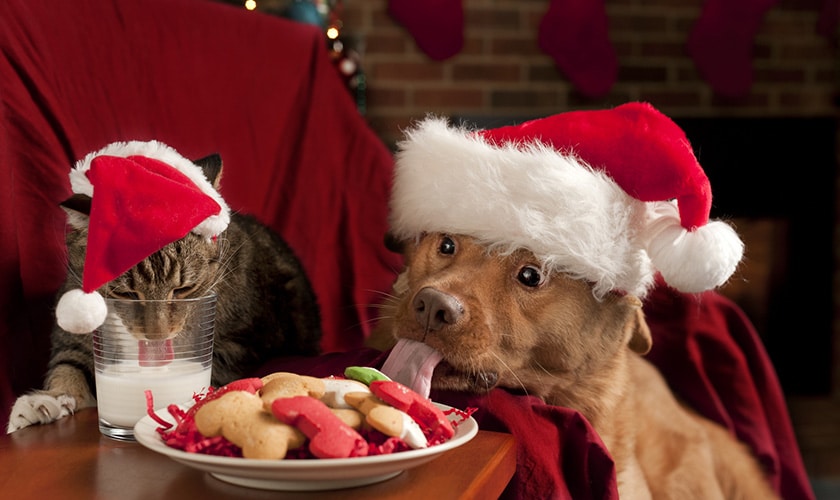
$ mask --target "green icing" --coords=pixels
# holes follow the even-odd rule
[[[369,367],[352,366],[345,368],[344,375],[348,378],[359,381],[367,385],[374,381],[380,380],[387,381],[391,379],[388,376],[375,368]]]

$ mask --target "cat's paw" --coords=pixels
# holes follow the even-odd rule
[[[28,426],[35,424],[47,424],[64,417],[73,414],[77,406],[75,397],[68,395],[61,395],[53,396],[46,393],[33,393],[18,397],[11,411],[7,428],[7,433],[11,433]]]

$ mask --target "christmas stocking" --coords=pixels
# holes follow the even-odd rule
[[[688,40],[688,51],[701,75],[717,93],[730,97],[739,97],[749,92],[753,78],[751,58],[754,37],[759,29],[765,14],[778,0],[707,0],[703,6],[700,17],[693,27]]]
[[[389,0],[388,11],[391,16],[406,28],[413,37],[419,48],[434,60],[444,60],[458,53],[463,48],[463,8],[460,0],[427,0],[423,1],[409,0]]]
[[[607,93],[615,82],[618,70],[617,57],[608,37],[608,21],[603,0],[551,0],[550,7],[539,25],[538,43],[541,50],[552,57],[558,67],[578,89],[582,93],[591,97],[598,97]]]
[[[840,0],[824,0],[817,26],[817,33],[827,38],[831,44],[836,46],[837,42],[837,28],[840,23]]]

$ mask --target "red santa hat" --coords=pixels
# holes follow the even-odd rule
[[[56,309],[57,322],[64,330],[75,333],[90,333],[104,322],[107,312],[104,298],[96,291],[104,284],[116,278],[135,265],[167,245],[182,238],[191,231],[208,239],[214,238],[227,228],[230,218],[230,209],[199,167],[163,143],[134,141],[113,143],[77,162],[70,174],[73,193],[91,196],[91,204],[87,227],[87,244],[81,289],[72,289],[62,295]]]
[[[560,272],[591,282],[598,297],[615,290],[644,297],[658,271],[670,286],[690,294],[718,287],[729,279],[743,256],[743,244],[730,224],[708,220],[712,197],[709,180],[695,157],[686,135],[674,122],[647,103],[630,103],[607,110],[567,112],[513,126],[476,131],[450,126],[444,119],[429,117],[410,130],[398,147],[391,205],[391,229],[396,237],[407,239],[428,231],[470,235],[493,250],[509,253],[521,247],[533,252],[548,272]]]

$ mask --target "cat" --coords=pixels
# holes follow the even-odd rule
[[[292,249],[282,238],[252,216],[233,212],[228,228],[213,241],[191,233],[156,252],[98,290],[105,297],[163,299],[170,297],[199,297],[212,291],[217,297],[211,384],[216,387],[249,375],[267,360],[280,355],[314,356],[320,353],[321,328],[319,308],[315,294],[300,262]],[[96,406],[92,335],[69,333],[56,325],[51,336],[52,347],[43,389],[33,391],[18,398],[12,408],[7,429],[8,433],[33,424],[46,424],[68,415],[79,409]],[[68,290],[80,287],[85,255],[90,198],[84,195],[76,195],[61,204],[67,215],[70,229],[65,237],[68,254],[68,275],[57,297]],[[217,190],[222,173],[222,157],[216,154],[194,161]],[[181,272],[164,272],[179,267]]]

